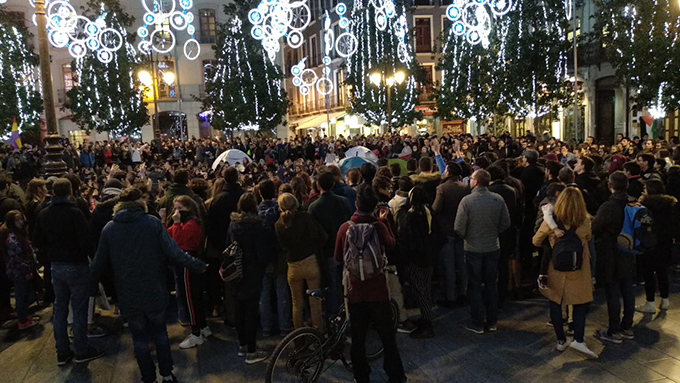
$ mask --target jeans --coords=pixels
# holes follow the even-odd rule
[[[151,355],[149,344],[150,339],[154,341],[157,355],[160,373],[164,377],[171,376],[173,368],[173,362],[169,340],[166,325],[166,313],[164,309],[160,311],[151,313],[144,313],[132,316],[126,318],[128,322],[130,331],[133,339],[133,346],[135,355],[141,374],[143,383],[151,383],[156,381],[156,366]]]
[[[258,309],[258,301],[252,299],[248,300],[235,301],[235,324],[240,346],[247,346],[247,353],[254,353],[256,350],[256,341]]]
[[[491,252],[481,253],[466,252],[466,258],[469,282],[468,295],[470,303],[472,324],[478,327],[483,327],[485,323],[485,318],[484,311],[486,311],[486,322],[489,326],[496,325],[498,318],[498,293],[497,280],[498,274],[499,250]]]
[[[53,324],[57,353],[61,356],[68,355],[70,351],[70,345],[67,328],[68,326],[69,300],[73,311],[73,322],[72,327],[74,339],[75,355],[83,355],[88,351],[87,320],[91,285],[89,275],[89,266],[85,263],[63,263],[53,262],[51,266],[52,280],[55,296]]]
[[[316,256],[312,255],[298,262],[288,263],[288,273],[287,277],[288,283],[291,289],[292,301],[293,324],[296,329],[303,326],[303,314],[306,294],[304,289],[305,281],[308,289],[318,289],[320,286],[320,272]],[[311,314],[313,325],[319,329],[323,329],[322,311],[321,302],[317,299],[310,299]]]
[[[614,334],[618,333],[623,329],[627,330],[632,328],[635,309],[635,297],[632,285],[632,277],[626,277],[619,281],[605,286],[609,319],[609,333]],[[621,299],[623,299],[623,318],[621,318]]]
[[[465,263],[465,253],[463,247],[463,240],[457,236],[448,236],[447,244],[441,249],[441,258],[443,263],[445,274],[445,286],[446,300],[454,301],[462,296],[466,296],[467,282],[467,275]]]
[[[326,262],[327,269],[326,270],[326,279],[329,289],[326,298],[326,310],[329,315],[333,315],[339,311],[340,307],[342,287],[342,264],[338,262],[332,257],[329,257]]]
[[[584,341],[585,326],[588,304],[572,305],[572,313],[574,336],[574,340],[580,343]],[[554,302],[550,301],[550,316],[558,340],[566,340],[563,323],[562,305]]]
[[[366,349],[365,345],[366,335],[371,325],[376,329],[384,347],[384,360],[383,367],[389,379],[387,383],[403,383],[405,379],[404,370],[395,339],[395,331],[392,325],[389,325],[391,321],[391,311],[390,302],[366,302],[349,304],[350,326],[352,342],[350,350],[354,376],[357,383],[369,383],[371,370],[366,357]]]
[[[263,287],[259,303],[259,308],[261,324],[263,333],[271,334],[273,330],[274,321],[272,309],[273,289],[276,295],[277,307],[277,315],[280,332],[288,330],[292,327],[291,320],[291,303],[289,289],[286,276],[273,272],[275,273],[266,273],[262,281]]]
[[[32,283],[24,278],[14,280],[15,298],[15,303],[17,318],[19,323],[25,323],[28,318],[28,308],[30,305],[30,293],[32,289]]]

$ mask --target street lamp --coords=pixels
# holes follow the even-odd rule
[[[138,79],[143,85],[151,89],[153,95],[154,109],[154,116],[152,122],[154,137],[155,140],[160,140],[160,130],[158,118],[158,102],[157,98],[158,80],[158,74],[159,70],[158,63],[152,57],[151,66],[151,72],[144,70],[138,71]],[[168,86],[172,86],[175,82],[176,78],[175,73],[170,71],[163,71],[161,75],[162,79]]]
[[[370,75],[370,80],[374,85],[379,86],[385,86],[387,93],[387,124],[389,129],[391,126],[392,117],[391,94],[391,88],[396,85],[402,84],[406,80],[406,75],[403,71],[399,71],[389,76],[382,72],[375,72]]]

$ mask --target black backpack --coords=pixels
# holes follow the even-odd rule
[[[566,231],[561,225],[557,226],[564,231],[564,235],[562,237],[556,238],[553,248],[552,261],[553,267],[556,271],[567,272],[579,271],[582,267],[583,261],[583,245],[580,238],[576,235],[576,227]]]

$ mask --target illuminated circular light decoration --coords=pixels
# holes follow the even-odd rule
[[[262,0],[256,8],[250,10],[248,14],[248,20],[253,26],[251,29],[251,35],[256,39],[262,41],[263,48],[267,51],[267,55],[271,61],[275,60],[277,53],[281,50],[279,39],[285,37],[288,45],[294,49],[299,47],[304,43],[304,38],[301,32],[310,24],[312,17],[311,12],[306,0],[293,1],[287,0]]]
[[[193,0],[141,0],[143,6],[146,12],[143,18],[144,25],[137,30],[137,34],[142,40],[137,47],[140,53],[148,54],[154,51],[158,53],[169,53],[175,46],[177,41],[176,32],[185,30],[190,37],[185,43],[183,47],[183,51],[186,58],[190,60],[196,60],[200,54],[200,43],[195,38],[196,27],[193,24],[195,18],[194,14],[189,10],[193,7]]]
[[[452,4],[447,7],[446,12],[447,18],[454,23],[451,28],[451,32],[459,36],[465,36],[467,42],[473,45],[482,44],[486,49],[490,43],[488,37],[490,35],[492,26],[492,17],[499,18],[507,14],[513,8],[513,0],[455,0]]]

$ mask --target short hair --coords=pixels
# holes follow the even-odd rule
[[[276,194],[276,190],[275,185],[273,181],[269,179],[268,179],[261,181],[258,185],[259,193],[264,200],[270,200],[274,198]]]
[[[52,188],[54,195],[58,197],[67,198],[72,195],[72,187],[71,183],[68,179],[64,178],[60,178],[53,182]]]
[[[369,184],[372,183],[376,173],[376,169],[375,166],[369,163],[364,163],[360,168],[361,175],[364,181]]]
[[[431,158],[429,157],[422,157],[419,161],[419,167],[422,173],[423,172],[431,172],[433,167],[433,162]]]
[[[639,176],[641,173],[641,168],[639,164],[635,161],[627,161],[623,166],[623,170],[629,173],[630,175],[635,176]]]
[[[418,166],[418,162],[415,158],[411,158],[407,161],[406,165],[407,171],[410,172],[414,172],[417,170]]]
[[[203,199],[207,199],[209,186],[208,182],[202,178],[193,178],[189,183],[189,188],[197,195]]]
[[[257,200],[255,196],[252,192],[247,192],[242,195],[239,200],[237,206],[238,212],[243,213],[250,213],[257,214]]]
[[[393,178],[394,177],[399,177],[401,174],[401,166],[397,163],[393,163],[389,165],[390,172]]]
[[[236,168],[234,167],[227,167],[223,172],[223,177],[228,184],[234,184],[238,182],[238,172]]]
[[[336,165],[332,165],[328,167],[328,168],[334,176],[336,181],[336,182],[341,180],[342,178],[342,173],[341,169],[337,166]]]
[[[548,198],[555,198],[557,195],[557,193],[561,193],[567,187],[564,183],[560,182],[554,182],[548,186],[546,190],[546,194]]]
[[[449,176],[460,177],[462,173],[462,169],[460,165],[457,162],[453,161],[449,161],[447,164],[447,169]]]
[[[645,186],[649,195],[661,195],[666,193],[665,188],[663,182],[657,179],[650,179],[645,182]]]
[[[65,175],[64,178],[68,179],[70,182],[72,187],[72,191],[74,194],[80,192],[81,182],[80,178],[75,174],[71,173]]]
[[[143,194],[142,191],[136,188],[132,187],[128,187],[122,191],[118,199],[122,202],[127,202],[136,201],[142,198]],[[70,187],[70,182],[69,185]]]
[[[478,185],[483,187],[487,187],[489,185],[491,176],[490,176],[489,172],[483,169],[479,169],[473,173],[473,176],[476,180]]]
[[[184,169],[180,169],[175,172],[175,173],[173,177],[173,182],[177,184],[183,185],[187,185],[189,181],[189,172]]]
[[[547,161],[545,167],[548,173],[553,179],[557,179],[559,175],[560,170],[565,166],[558,161],[554,161],[550,160],[552,161]]]
[[[345,175],[348,184],[356,185],[360,183],[362,179],[361,173],[359,169],[353,168],[354,169],[349,169]],[[335,180],[335,174],[334,176],[333,174],[334,178]]]
[[[356,195],[356,202],[357,208],[360,212],[365,213],[370,213],[374,211],[378,203],[378,198],[376,193],[371,186],[366,184],[362,184],[357,188]]]
[[[575,175],[573,170],[569,166],[565,166],[559,171],[558,175],[558,179],[562,182],[566,184],[569,184],[574,183]]]
[[[0,177],[0,190],[3,190],[12,184],[12,180],[9,176],[3,175],[1,176]]]
[[[391,189],[393,185],[391,179],[385,177],[379,176],[373,179],[372,185],[374,190],[377,191],[383,189]]]
[[[405,192],[409,192],[414,186],[414,184],[411,178],[407,176],[403,176],[402,178],[401,176],[398,183],[399,191]]]
[[[495,165],[493,165],[485,169],[489,172],[491,181],[495,181],[504,180],[507,176],[507,175],[506,171],[499,166]]]
[[[651,167],[654,165],[655,161],[655,159],[653,155],[649,153],[641,153],[637,155],[637,158],[643,160],[641,161],[647,162],[649,167]]]
[[[378,159],[377,163],[378,167],[383,167],[387,166],[389,162],[388,159],[383,157],[383,158]]]
[[[335,183],[335,179],[332,173],[328,170],[322,170],[317,177],[317,184],[321,191],[331,191]]]
[[[627,191],[629,182],[628,183],[628,178],[624,172],[620,171],[617,171],[612,173],[609,177],[608,182],[611,187],[614,191]]]
[[[474,165],[482,169],[484,169],[488,168],[491,164],[491,162],[485,157],[477,157],[474,162]]]
[[[580,158],[580,160],[586,172],[591,172],[593,169],[595,164],[594,162],[591,158],[587,156],[584,156]]]

